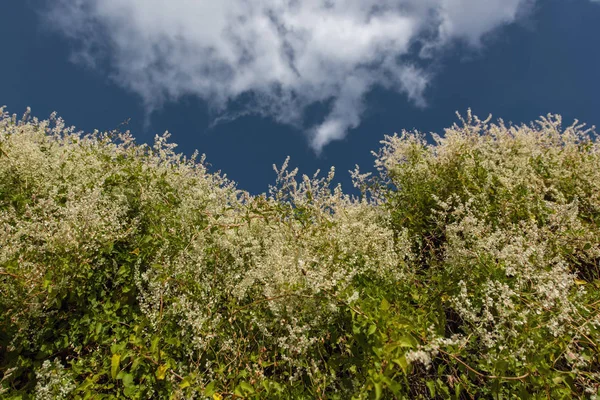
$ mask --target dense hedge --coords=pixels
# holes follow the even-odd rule
[[[325,177],[298,177],[284,166],[276,170],[278,179],[268,194],[251,197],[221,175],[208,173],[202,161],[177,155],[165,136],[157,137],[154,146],[136,145],[128,132],[78,134],[53,115],[47,122],[26,116],[20,121],[0,110],[0,397],[9,399],[106,398],[388,399],[399,398],[595,398],[600,388],[600,145],[579,125],[562,128],[560,117],[551,115],[527,127],[488,123],[470,115],[429,144],[419,132],[386,138],[376,158],[377,176],[352,172],[362,195],[357,199],[332,186],[333,170]]]

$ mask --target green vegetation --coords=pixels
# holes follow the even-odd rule
[[[128,132],[77,134],[54,116],[47,122],[26,116],[20,121],[0,110],[0,397],[9,399],[194,398],[227,399],[404,399],[432,398],[549,399],[598,398],[600,383],[600,147],[581,126],[561,127],[560,116],[548,116],[530,126],[511,127],[468,116],[429,145],[418,132],[387,137],[376,157],[377,175],[352,173],[362,195],[357,199],[332,186],[333,170],[325,177],[298,177],[284,166],[276,170],[278,179],[267,195],[249,196],[219,174],[208,173],[202,161],[177,155],[166,136],[157,137],[154,146],[136,145]]]

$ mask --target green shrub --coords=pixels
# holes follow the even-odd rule
[[[268,194],[251,196],[220,175],[207,172],[202,159],[179,156],[166,135],[156,137],[154,146],[136,145],[129,132],[79,134],[55,117],[43,122],[26,115],[20,122],[0,110],[0,392],[3,398],[317,398],[327,399],[432,398],[587,398],[597,396],[600,384],[600,148],[578,124],[562,129],[559,116],[548,116],[530,127],[497,125],[470,116],[430,144],[417,132],[387,137],[376,159],[379,175],[352,173],[363,194],[357,199],[332,186],[333,168],[327,176],[299,177],[284,164]]]

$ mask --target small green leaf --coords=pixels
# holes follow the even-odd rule
[[[133,375],[128,373],[126,374],[124,374],[122,378],[123,385],[126,387],[132,386],[133,384]]]
[[[375,333],[375,332],[377,328],[378,327],[374,324],[372,324],[369,326],[368,333],[367,331],[368,336],[369,336]]]
[[[167,365],[165,364],[158,366],[156,373],[156,376],[158,380],[164,380],[165,378],[166,373],[167,369]]]
[[[212,381],[205,387],[204,391],[204,395],[208,397],[212,396],[215,392],[216,381]]]
[[[382,386],[381,382],[377,382],[374,384],[375,392],[375,399],[378,400],[381,398],[383,389]]]
[[[85,380],[78,388],[78,390],[82,391],[86,391],[89,388],[93,386],[95,382],[94,381],[92,378],[89,377],[85,379]]]
[[[457,383],[455,386],[455,396],[456,398],[460,398],[460,394],[461,394],[462,387],[461,383]]]
[[[416,343],[414,338],[413,337],[409,335],[404,335],[406,336],[402,336],[398,341],[399,346],[401,347],[405,347],[412,348],[416,347]]]
[[[430,380],[426,382],[426,386],[427,386],[430,392],[430,395],[433,397],[435,397],[436,392],[435,383],[434,381]]]
[[[179,385],[180,388],[183,389],[187,388],[187,387],[191,386],[190,377],[188,376],[189,377],[185,377]]]
[[[151,348],[150,349],[152,354],[157,355],[158,345],[159,345],[160,337],[156,337],[152,340],[151,344]]]
[[[119,370],[120,361],[121,359],[121,355],[119,354],[113,354],[111,360],[111,375],[112,379],[115,379]]]
[[[96,335],[100,334],[101,330],[102,330],[103,326],[101,322],[97,322],[96,325],[95,329],[95,333]]]
[[[390,305],[388,301],[384,298],[381,302],[380,306],[380,310],[383,311],[387,311],[390,307]]]
[[[135,386],[134,386],[125,387],[125,388],[123,392],[125,396],[129,398],[133,398],[138,391],[139,389]]]
[[[406,356],[400,356],[402,357],[392,360],[392,361],[399,366],[400,366],[404,373],[406,374],[408,369],[408,363],[405,357]]]
[[[241,381],[238,385],[242,392],[249,393],[251,393],[250,394],[255,392],[253,386],[248,383],[244,381]]]

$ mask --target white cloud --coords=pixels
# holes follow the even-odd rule
[[[478,47],[484,34],[514,21],[531,0],[177,0],[53,0],[48,15],[51,23],[79,45],[73,56],[76,61],[110,71],[111,77],[122,86],[140,95],[150,110],[184,95],[194,95],[203,99],[225,120],[229,104],[243,95],[250,95],[243,111],[267,115],[281,122],[294,125],[309,132],[311,145],[318,152],[331,141],[343,138],[348,130],[358,126],[365,108],[364,96],[376,84],[404,93],[419,106],[425,105],[424,92],[431,80],[427,71],[408,62],[411,45],[420,43],[423,55],[434,56],[453,40],[460,39]],[[329,114],[315,126],[305,127],[303,120],[306,107],[317,102],[332,104]]]

